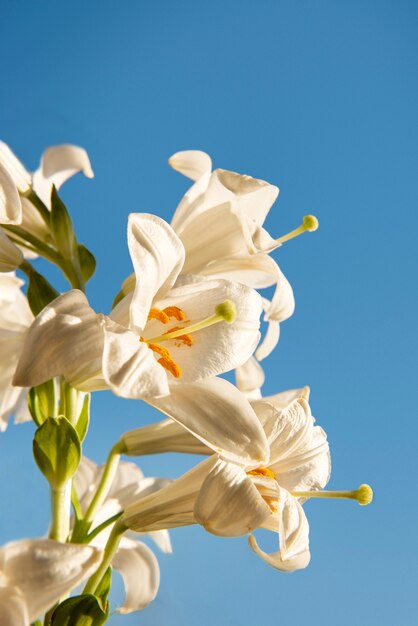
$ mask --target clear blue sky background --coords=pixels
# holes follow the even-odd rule
[[[289,1],[259,0],[72,2],[0,0],[0,55],[1,71],[0,134],[33,169],[46,146],[67,141],[87,147],[97,177],[92,181],[77,177],[62,192],[72,212],[79,237],[97,254],[98,270],[88,292],[95,309],[106,311],[123,278],[131,271],[125,238],[126,220],[129,211],[152,211],[168,219],[187,188],[186,179],[168,169],[167,158],[178,149],[199,148],[210,152],[217,166],[261,177],[280,186],[282,192],[267,222],[276,237],[295,227],[304,213],[316,213],[322,225],[315,235],[304,236],[277,251],[276,256],[294,288],[297,304],[295,316],[283,325],[279,348],[265,363],[268,374],[265,393],[307,384],[312,387],[311,408],[329,435],[333,459],[332,488],[350,488],[367,481],[375,487],[374,505],[364,509],[351,502],[312,501],[305,505],[311,528],[312,562],[307,570],[287,576],[270,569],[246,548],[246,539],[225,540],[208,535],[200,527],[172,532],[174,555],[161,557],[162,582],[159,597],[145,612],[124,618],[113,616],[111,624],[154,626],[250,626],[261,623],[349,626],[410,626],[416,612],[416,464],[417,279],[416,246],[418,222],[417,152],[418,140],[417,110],[418,4],[410,0]],[[30,457],[33,425],[11,427],[0,439],[1,492],[3,500],[0,543],[18,537],[44,534],[48,517],[48,492]],[[121,432],[156,418],[144,404],[119,400],[107,393],[95,395],[93,423],[85,452],[100,463]],[[139,462],[146,473],[177,476],[195,460],[172,455]]]

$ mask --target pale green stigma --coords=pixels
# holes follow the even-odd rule
[[[364,506],[370,504],[373,499],[373,490],[368,484],[362,484],[358,489],[351,491],[299,491],[291,492],[293,496],[300,498],[339,498],[356,500],[360,505]]]
[[[231,324],[236,320],[237,314],[235,303],[230,300],[227,300],[216,306],[214,314],[206,318],[199,322],[181,328],[177,328],[171,332],[169,331],[159,336],[145,339],[147,343],[160,343],[166,340],[173,339],[194,333],[221,322],[225,322]]]
[[[319,221],[314,215],[308,215],[304,216],[302,224],[297,228],[283,236],[277,239],[277,243],[281,244],[292,239],[305,232],[313,232],[317,230],[319,226]]]

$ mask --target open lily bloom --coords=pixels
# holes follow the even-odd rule
[[[136,281],[134,290],[119,303],[109,317],[95,313],[81,292],[73,290],[57,298],[39,314],[30,330],[15,374],[14,385],[33,386],[62,374],[74,387],[83,390],[110,388],[118,395],[129,398],[150,398],[169,394],[169,385],[195,382],[227,371],[246,361],[255,349],[259,339],[259,318],[261,311],[261,300],[257,292],[243,285],[220,279],[211,280],[187,276],[177,281],[184,262],[184,247],[172,229],[164,220],[150,214],[131,214],[128,223],[128,244],[135,271]]]
[[[17,422],[31,420],[27,407],[27,390],[12,385],[12,380],[17,363],[22,352],[26,334],[34,318],[21,288],[23,281],[17,278],[14,273],[0,275],[0,351],[1,355],[0,372],[0,431],[4,431],[7,427],[9,417],[14,414]]]
[[[160,573],[157,559],[151,549],[144,543],[124,536],[112,561],[113,566],[122,576],[126,592],[125,601],[117,612],[128,613],[143,609],[155,598],[159,587]],[[90,532],[125,508],[139,497],[157,490],[168,484],[169,480],[157,478],[146,478],[135,464],[123,462],[119,464],[111,489],[106,500],[96,514],[94,523],[91,528]],[[80,502],[81,510],[85,513],[91,498],[95,493],[104,469],[97,466],[84,456],[75,477],[75,486]],[[149,534],[158,547],[165,553],[172,553],[171,545],[168,531],[163,530]],[[109,525],[97,535],[89,544],[104,549],[113,525]]]
[[[306,567],[310,559],[308,535],[309,527],[297,493],[315,492],[328,482],[330,470],[329,450],[324,431],[315,425],[307,401],[301,397],[288,403],[283,395],[277,405],[281,402],[286,406],[280,409],[265,401],[257,401],[254,408],[263,426],[269,449],[269,459],[263,464],[233,461],[224,454],[214,455],[161,491],[140,500],[126,509],[122,520],[128,527],[138,531],[166,528],[196,523],[202,524],[209,532],[221,536],[240,536],[251,532],[258,527],[279,532],[281,549],[273,554],[267,554],[260,549],[254,537],[250,538],[251,547],[270,565],[286,572]],[[286,398],[291,399],[292,392]]]
[[[90,546],[71,544],[63,544],[47,539],[28,539],[10,543],[0,548],[0,623],[4,626],[27,626],[48,610],[58,601],[87,578],[99,564],[102,551]]]
[[[270,252],[281,245],[281,239],[273,239],[262,226],[279,192],[279,188],[262,180],[220,169],[211,172],[211,158],[201,151],[184,151],[175,154],[168,161],[173,168],[196,181],[182,199],[173,216],[172,225],[185,246],[186,256],[184,271],[205,275],[228,278],[258,289],[277,285],[273,300],[265,302],[266,321],[272,326],[258,353],[258,359],[264,358],[274,349],[279,337],[278,324],[291,316],[295,306],[292,288],[275,261],[269,256]]]

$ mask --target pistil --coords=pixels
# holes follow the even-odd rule
[[[319,226],[318,219],[312,215],[304,216],[302,224],[297,228],[284,235],[276,240],[279,244],[284,243],[292,239],[305,232],[313,232],[317,230]]]
[[[229,324],[234,322],[237,314],[235,305],[231,300],[227,300],[216,306],[214,314],[194,324],[165,333],[159,336],[148,339],[146,339],[147,343],[159,343],[166,340],[178,338],[189,335],[200,330],[202,330],[220,322],[225,322]]]
[[[368,484],[361,484],[358,489],[351,491],[299,491],[291,492],[293,496],[303,498],[339,498],[356,500],[360,505],[364,506],[370,504],[373,499],[373,490]]]

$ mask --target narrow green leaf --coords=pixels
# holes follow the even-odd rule
[[[32,312],[35,316],[38,315],[41,310],[57,297],[60,295],[42,275],[33,270],[30,274],[27,292],[27,299]]]
[[[55,186],[53,186],[51,194],[51,212],[50,219],[51,229],[55,242],[57,248],[62,255],[64,259],[69,260],[74,259],[77,253],[77,245],[71,218],[64,204],[58,195]]]
[[[95,592],[95,596],[99,599],[101,606],[104,611],[108,609],[108,604],[107,599],[111,588],[112,578],[112,567],[108,567],[106,571]]]
[[[93,595],[80,595],[66,600],[57,607],[54,612],[51,621],[51,626],[101,626],[106,622],[109,612],[108,604],[105,611],[101,608],[99,599]]]
[[[75,427],[79,437],[81,443],[84,439],[88,430],[90,415],[90,394],[86,394],[83,404],[83,406]]]
[[[93,275],[95,271],[96,267],[96,260],[94,256],[83,244],[79,244],[77,248],[78,252],[79,262],[81,272],[84,282],[87,283]]]
[[[48,481],[53,488],[58,489],[62,487],[75,473],[78,467],[81,457],[81,446],[78,435],[75,429],[65,417],[62,416],[56,419],[49,417],[44,422],[37,430],[34,437],[33,446],[33,452],[37,465]]]

